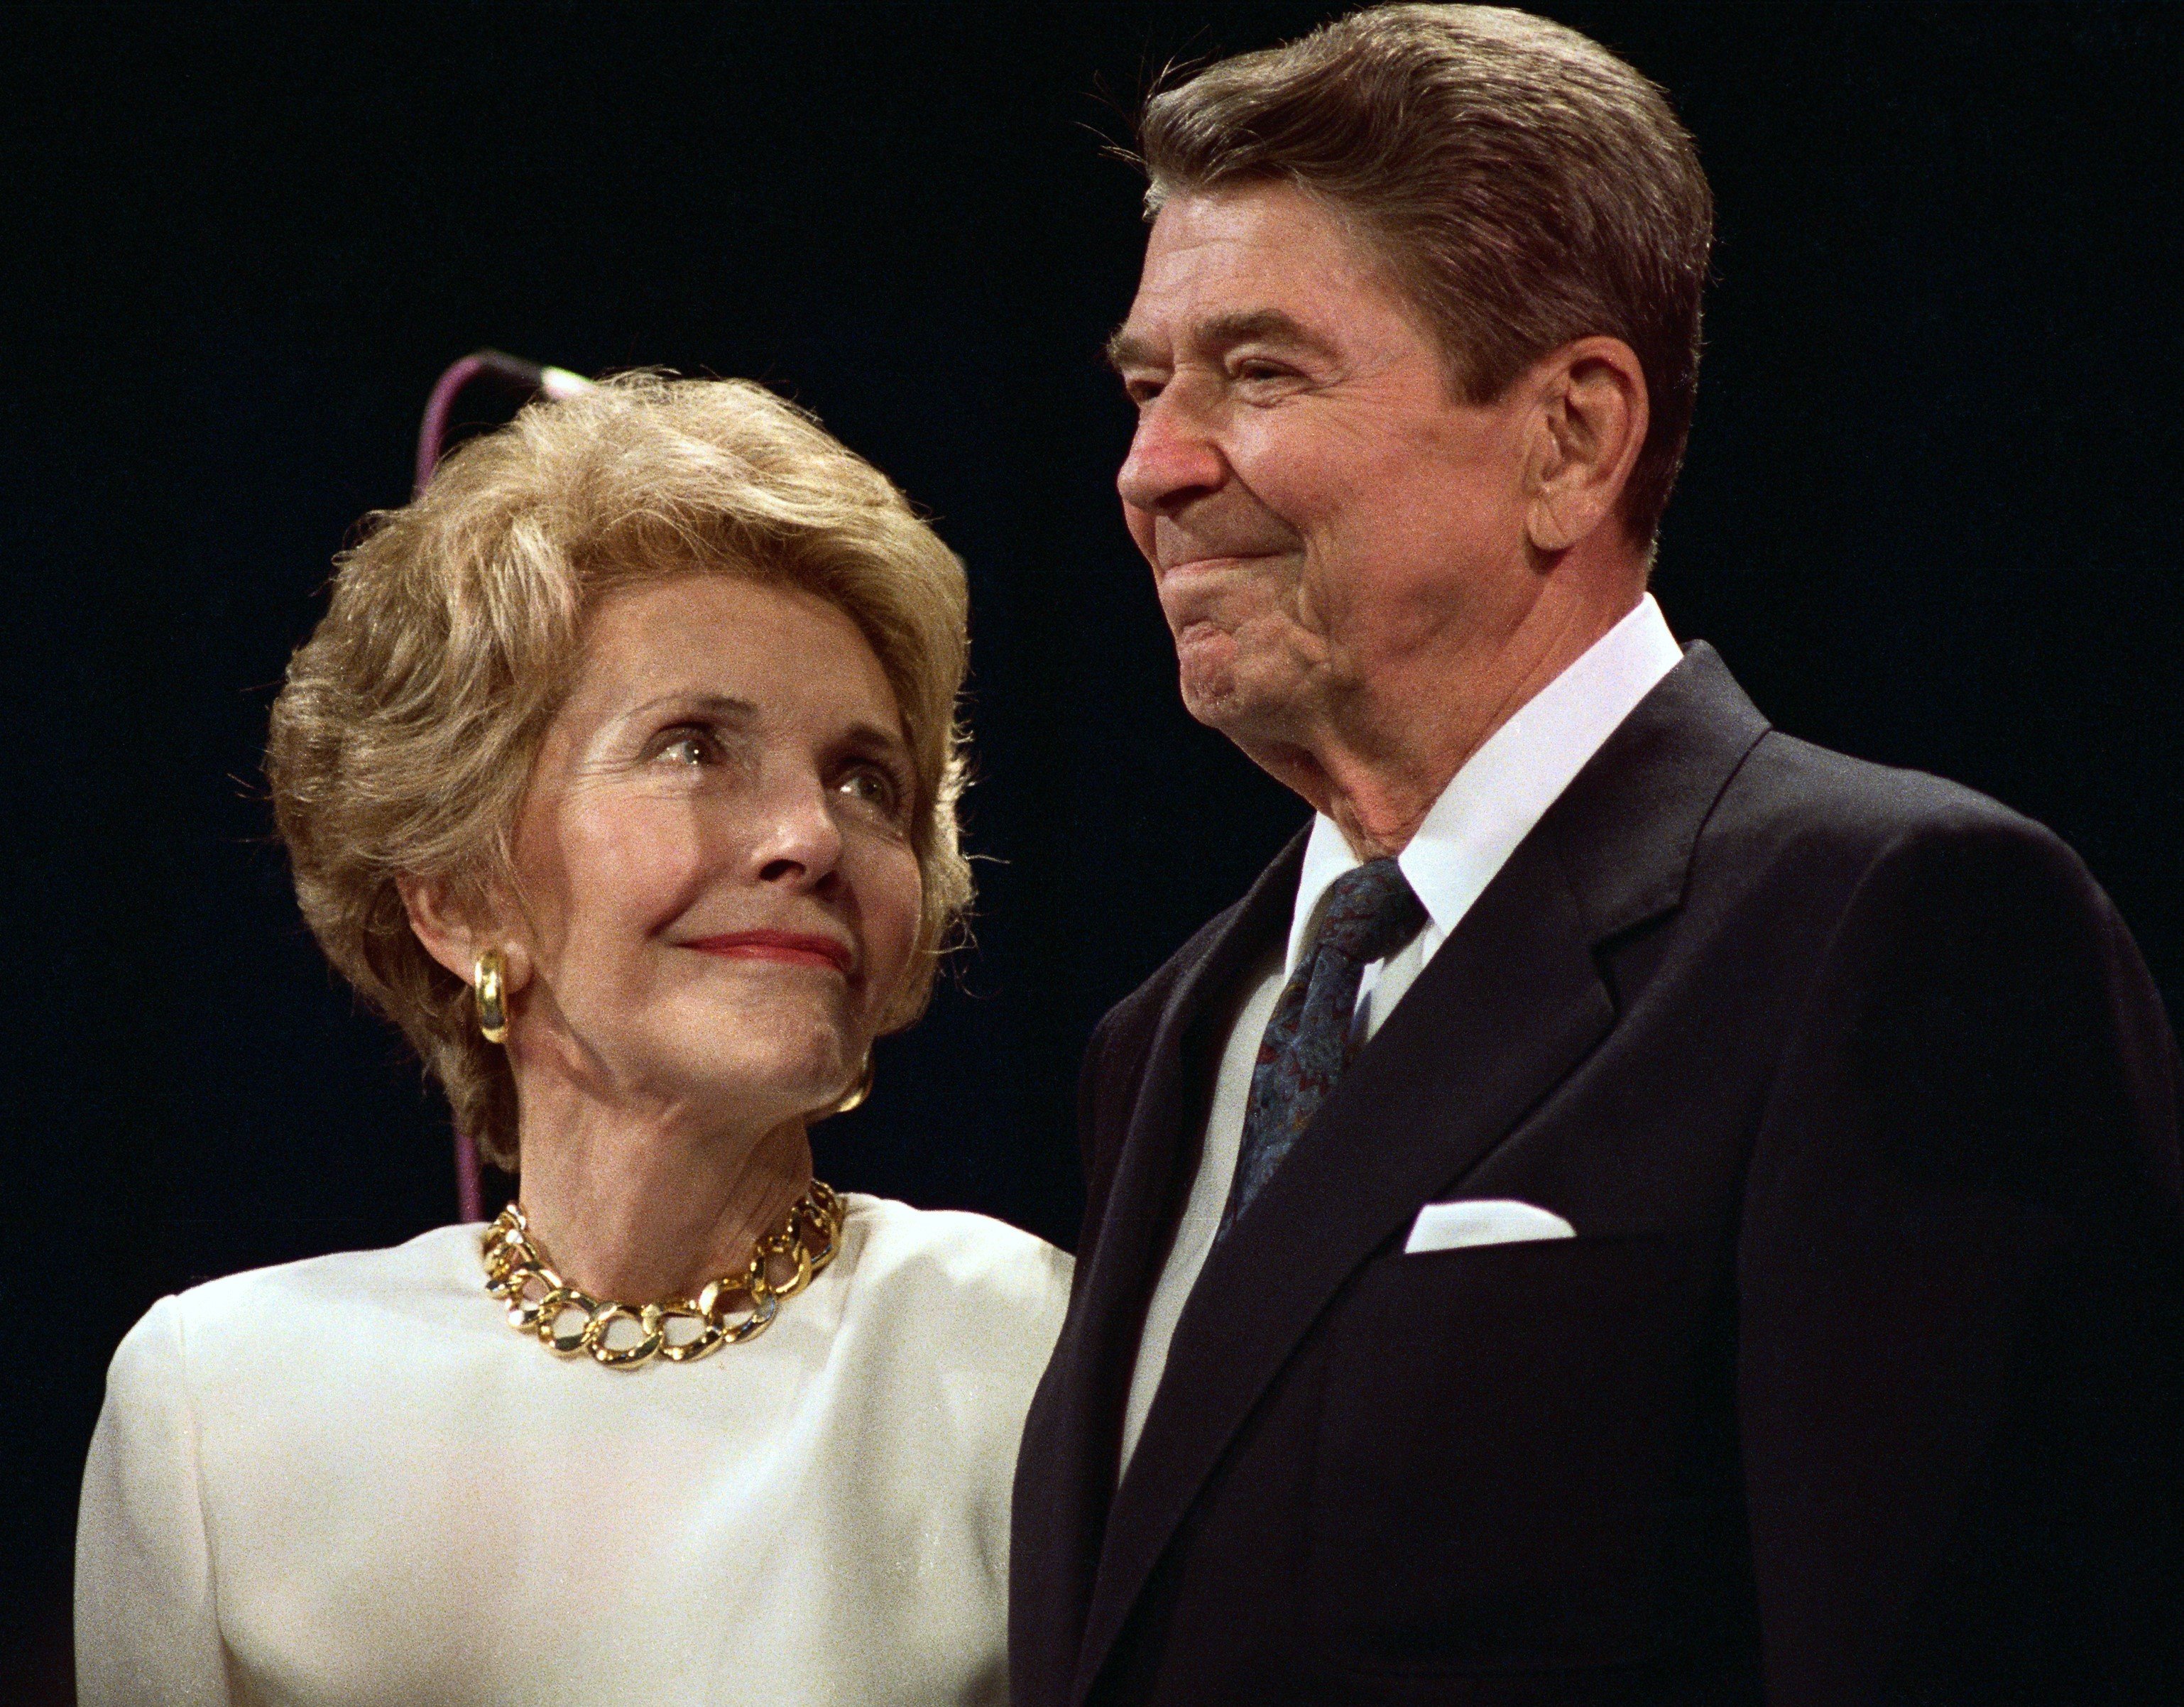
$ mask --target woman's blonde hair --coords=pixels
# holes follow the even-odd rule
[[[961,563],[883,476],[827,433],[811,416],[753,383],[629,374],[571,400],[532,404],[510,425],[454,451],[413,503],[370,516],[361,541],[337,557],[329,611],[292,659],[271,714],[266,768],[304,917],[335,968],[404,1032],[448,1094],[456,1122],[499,1166],[516,1164],[515,1091],[504,1052],[480,1036],[468,985],[434,961],[411,932],[398,879],[437,880],[471,905],[513,882],[510,840],[540,739],[577,673],[588,613],[608,591],[686,574],[724,574],[796,586],[838,607],[855,622],[880,661],[899,705],[917,778],[911,836],[923,885],[917,963],[883,1022],[897,1029],[923,1011],[938,960],[971,897],[956,814],[964,769],[956,705],[967,664],[967,586]]]

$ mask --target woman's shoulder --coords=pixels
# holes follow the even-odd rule
[[[925,1280],[952,1287],[1067,1294],[1072,1267],[1072,1258],[1042,1238],[994,1218],[967,1211],[920,1209],[896,1200],[844,1192],[845,1230],[858,1241],[857,1273],[867,1283],[883,1275]]]
[[[967,1212],[919,1209],[894,1200],[845,1193],[844,1252],[850,1269],[842,1319],[848,1345],[861,1346],[911,1381],[986,1380],[980,1390],[1028,1399],[1029,1386],[1044,1369],[1067,1310],[1073,1259],[1046,1241],[990,1217]]]
[[[263,1355],[301,1334],[371,1332],[376,1314],[443,1314],[448,1297],[479,1291],[478,1228],[450,1224],[434,1229],[397,1247],[336,1252],[211,1279],[159,1300],[125,1336],[114,1359],[117,1374],[146,1359],[218,1356],[230,1350],[246,1356]]]
[[[452,1287],[474,1291],[481,1269],[479,1226],[453,1224],[434,1228],[395,1247],[340,1252],[244,1271],[203,1282],[179,1294],[177,1301],[189,1318],[205,1320],[234,1312],[320,1301],[347,1304],[420,1294],[437,1294]]]

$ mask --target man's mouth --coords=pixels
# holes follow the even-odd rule
[[[1163,579],[1170,576],[1217,572],[1239,568],[1263,561],[1274,553],[1256,551],[1231,551],[1228,552],[1201,552],[1162,564],[1160,572]]]

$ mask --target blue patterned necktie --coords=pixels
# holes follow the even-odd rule
[[[1397,951],[1422,928],[1426,913],[1393,857],[1381,857],[1346,873],[1332,884],[1318,937],[1283,989],[1263,1035],[1253,1071],[1236,1173],[1216,1240],[1224,1236],[1317,1113],[1351,1057],[1354,1015],[1363,968]]]

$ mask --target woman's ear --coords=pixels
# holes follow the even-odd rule
[[[528,982],[532,968],[526,946],[515,932],[499,932],[477,918],[475,911],[446,879],[404,874],[396,879],[412,931],[434,960],[468,985],[475,985],[478,957],[488,949],[499,949],[504,961],[503,989],[512,994]]]

